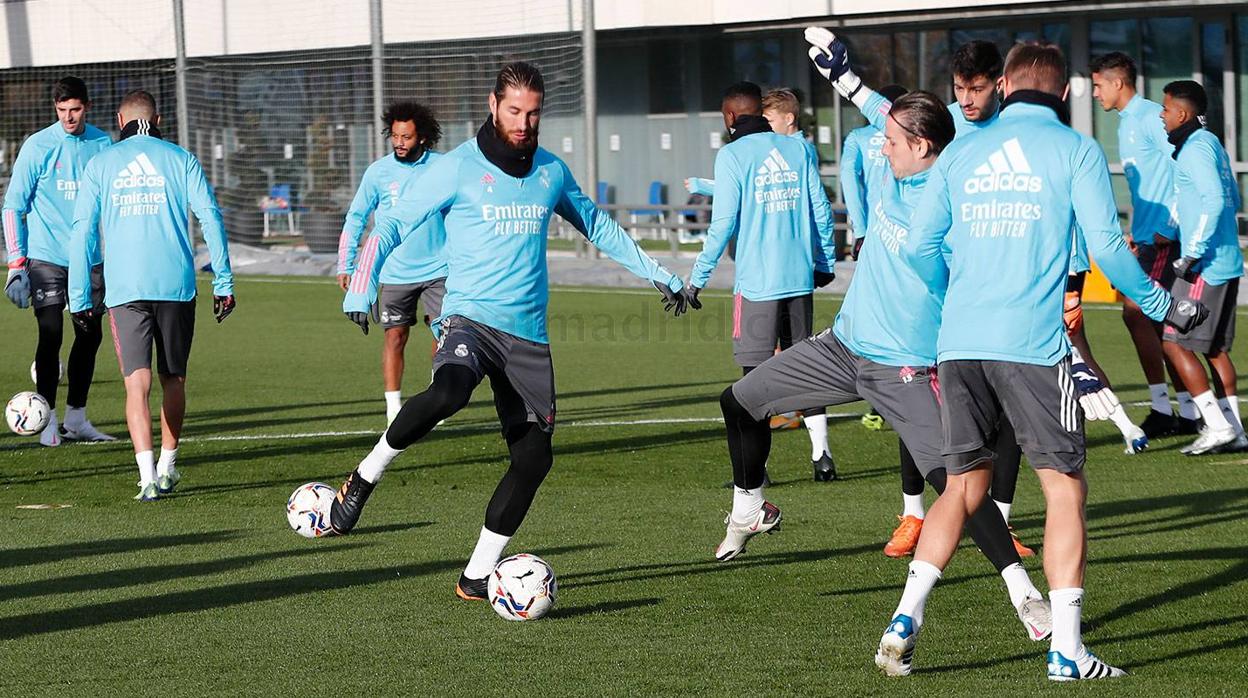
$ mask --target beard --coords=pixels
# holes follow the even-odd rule
[[[496,117],[493,121],[493,125],[496,135],[501,142],[511,149],[520,151],[533,149],[536,145],[539,131],[537,125],[528,133],[527,138],[519,143],[513,143],[508,133],[503,127]]]
[[[401,162],[409,163],[418,161],[423,156],[425,149],[423,144],[408,148],[406,155],[400,155],[396,150],[394,154],[397,160]]]

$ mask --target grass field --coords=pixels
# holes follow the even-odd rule
[[[309,541],[287,528],[283,503],[294,486],[315,479],[336,486],[374,442],[382,422],[378,332],[365,338],[338,313],[339,293],[330,280],[242,279],[237,313],[218,327],[203,302],[191,365],[189,417],[179,462],[184,478],[176,494],[153,504],[134,503],[136,472],[128,442],[44,449],[8,433],[0,439],[0,695],[540,695],[1018,695],[1046,693],[1197,696],[1248,694],[1248,459],[1242,455],[1185,459],[1171,438],[1140,457],[1124,456],[1115,430],[1100,424],[1090,427],[1090,560],[1085,616],[1087,641],[1103,658],[1130,670],[1128,679],[1073,686],[1052,686],[1044,679],[1046,645],[1029,643],[991,566],[968,543],[954,560],[929,604],[912,678],[882,678],[871,663],[876,642],[898,599],[907,566],[880,553],[900,506],[894,434],[864,431],[856,418],[834,418],[829,432],[843,482],[811,483],[805,432],[776,435],[769,497],[785,510],[784,532],[757,540],[743,557],[724,565],[711,559],[731,497],[720,485],[731,477],[715,396],[736,376],[727,339],[729,301],[714,295],[700,314],[676,320],[662,316],[656,293],[561,289],[552,292],[552,334],[560,407],[553,470],[509,551],[540,553],[559,573],[560,600],[548,618],[536,623],[505,623],[483,604],[456,600],[453,586],[481,526],[483,509],[507,460],[486,387],[467,408],[394,463],[350,537]],[[1117,313],[1104,308],[1086,313],[1093,345],[1126,402],[1147,399],[1138,367]],[[35,323],[7,305],[0,309],[0,385],[9,393],[28,389]],[[106,337],[90,407],[97,427],[124,435],[121,381]],[[1025,542],[1040,544],[1043,508],[1036,478],[1021,476],[1013,523]],[[428,332],[419,330],[410,346],[407,394],[426,385]],[[818,325],[830,324],[837,303],[820,296]],[[72,504],[56,510],[17,509],[28,504]],[[1043,589],[1039,560],[1026,564]],[[832,410],[857,415],[859,405]]]

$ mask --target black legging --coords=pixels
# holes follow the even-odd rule
[[[899,438],[898,443],[900,458],[902,489],[904,495],[922,495],[924,490],[925,481],[904,442]]]
[[[517,531],[553,462],[551,435],[533,422],[510,426],[504,435],[510,452],[510,465],[486,507],[485,527],[495,533],[510,537]],[[393,449],[406,449],[429,433],[440,421],[453,415],[467,405],[479,380],[475,372],[467,367],[448,363],[437,369],[429,389],[408,399],[386,432],[385,439]]]
[[[62,306],[47,306],[34,310],[38,328],[38,340],[35,358],[37,379],[36,384],[38,393],[46,399],[51,407],[55,408],[60,374],[59,355],[63,339],[64,316]],[[68,407],[85,407],[94,374],[96,355],[102,340],[101,318],[97,316],[90,321],[88,329],[84,330],[73,322],[74,338],[68,359],[67,372],[68,383],[67,402]]]
[[[1008,420],[1002,418],[995,446],[997,455],[993,462],[993,469],[990,493],[993,500],[1007,504],[1011,504],[1014,498],[1022,455],[1014,430]]]
[[[729,386],[721,395],[720,402],[724,417],[735,486],[744,489],[754,489],[762,485],[765,467],[771,444],[771,433],[766,420],[755,420],[739,402]],[[998,571],[1020,560],[999,510],[986,496],[982,505],[967,521],[965,529]],[[927,481],[939,494],[944,491],[947,478],[944,468],[937,468],[928,474]]]

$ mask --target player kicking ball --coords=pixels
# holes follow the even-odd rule
[[[405,365],[405,350],[412,327],[423,317],[418,304],[423,304],[426,318],[440,317],[447,267],[441,255],[446,233],[441,216],[435,216],[407,238],[387,259],[381,271],[377,318],[384,328],[385,338],[382,354],[382,367],[387,424],[391,423],[401,408],[401,386]],[[381,118],[394,152],[374,162],[367,168],[348,212],[340,238],[338,284],[343,291],[363,292],[369,276],[359,275],[355,289],[349,286],[355,264],[360,238],[372,213],[379,219],[390,214],[401,199],[419,186],[423,176],[441,155],[430,150],[440,140],[441,126],[428,108],[416,102],[400,101],[388,106]],[[363,333],[369,333],[366,322],[360,325]]]
[[[775,530],[783,518],[779,507],[765,499],[762,475],[771,445],[768,417],[789,410],[866,400],[890,423],[915,459],[919,469],[937,492],[945,489],[946,475],[940,452],[941,426],[939,389],[933,368],[941,302],[898,253],[915,207],[940,152],[954,137],[954,123],[944,104],[931,93],[913,91],[892,104],[859,83],[844,92],[885,135],[884,152],[891,165],[869,184],[868,228],[855,274],[833,327],[771,358],[724,391],[720,398],[736,487],[724,538],[715,551],[716,560],[727,561],[740,555],[754,536]],[[1040,641],[1050,634],[1048,605],[1028,578],[997,509],[987,503],[976,511],[969,525],[971,535],[1005,581],[1012,604],[1031,639]]]
[[[499,422],[510,453],[510,464],[488,504],[478,542],[457,584],[456,595],[469,601],[486,599],[488,577],[523,520],[552,463],[552,436],[555,424],[555,385],[547,329],[548,281],[546,255],[548,226],[553,213],[561,216],[616,262],[657,286],[668,309],[679,315],[700,304],[688,296],[680,279],[657,264],[610,218],[585,197],[562,160],[537,145],[545,87],[539,70],[526,62],[504,65],[488,98],[490,115],[475,136],[433,164],[421,182],[373,232],[354,275],[366,279],[363,293],[348,291],[342,307],[352,320],[364,324],[377,287],[379,270],[392,251],[434,217],[442,217],[446,228],[447,290],[441,317],[434,323],[440,345],[434,359],[434,378],[428,390],[409,398],[377,444],[344,483],[331,506],[330,521],[335,533],[346,534],[354,528],[368,499],[388,464],[427,434],[439,422],[465,407],[478,383],[489,377]]]

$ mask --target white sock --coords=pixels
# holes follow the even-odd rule
[[[1001,513],[1003,520],[1008,524],[1009,519],[1012,506],[1012,502],[1008,503],[995,500],[992,502],[997,506]]]
[[[911,495],[903,493],[903,516],[913,516],[919,519],[924,519],[925,513],[923,494]]]
[[[1203,393],[1193,397],[1201,416],[1204,420],[1207,427],[1212,430],[1224,430],[1232,427],[1224,415],[1212,390],[1208,390]]]
[[[1024,567],[1019,563],[1013,563],[1001,571],[1001,575],[1006,584],[1012,605],[1017,609],[1028,599],[1040,599],[1044,597],[1034,585]]]
[[[1236,395],[1232,395],[1218,400],[1219,406],[1224,416],[1230,424],[1236,431],[1237,434],[1244,434],[1244,429],[1240,418],[1239,409],[1239,403]]]
[[[1169,400],[1167,384],[1163,383],[1160,384],[1148,384],[1150,395],[1152,410],[1165,414],[1173,414],[1172,406]]]
[[[384,394],[386,405],[387,425],[393,422],[394,418],[396,417],[402,406],[401,391],[396,390],[394,391],[385,391]]]
[[[924,611],[927,598],[935,584],[941,578],[942,574],[938,568],[926,562],[915,560],[910,563],[908,577],[901,599],[893,615],[906,615],[912,618],[916,628],[922,625]]]
[[[81,425],[87,421],[86,418],[85,407],[72,407],[66,406],[64,422],[67,428],[72,428]]]
[[[764,502],[763,488],[761,484],[757,489],[746,489],[739,487],[734,487],[733,504],[731,516],[732,520],[739,523],[752,522],[761,510]]]
[[[490,531],[483,527],[471,557],[464,571],[464,575],[470,579],[480,579],[489,575],[497,564],[510,538]]]
[[[163,476],[167,476],[175,467],[178,449],[166,449],[162,446],[159,459],[156,466],[157,474]]]
[[[389,445],[384,433],[373,449],[357,466],[357,470],[365,481],[375,484],[381,477],[385,469],[402,451],[394,449]]]
[[[804,415],[803,420],[810,438],[812,450],[811,461],[817,461],[828,452],[827,435],[827,417],[825,413],[815,415]]]
[[[1050,650],[1059,652],[1068,659],[1076,659],[1083,645],[1081,637],[1081,615],[1084,592],[1082,588],[1053,589],[1049,593],[1052,609],[1052,630]]]
[[[153,483],[156,479],[154,457],[152,450],[146,450],[135,454],[135,459],[139,469],[140,475],[140,488]]]
[[[1186,419],[1194,420],[1200,418],[1200,414],[1196,404],[1190,393],[1186,391],[1176,392],[1176,397],[1179,407],[1179,416]]]

